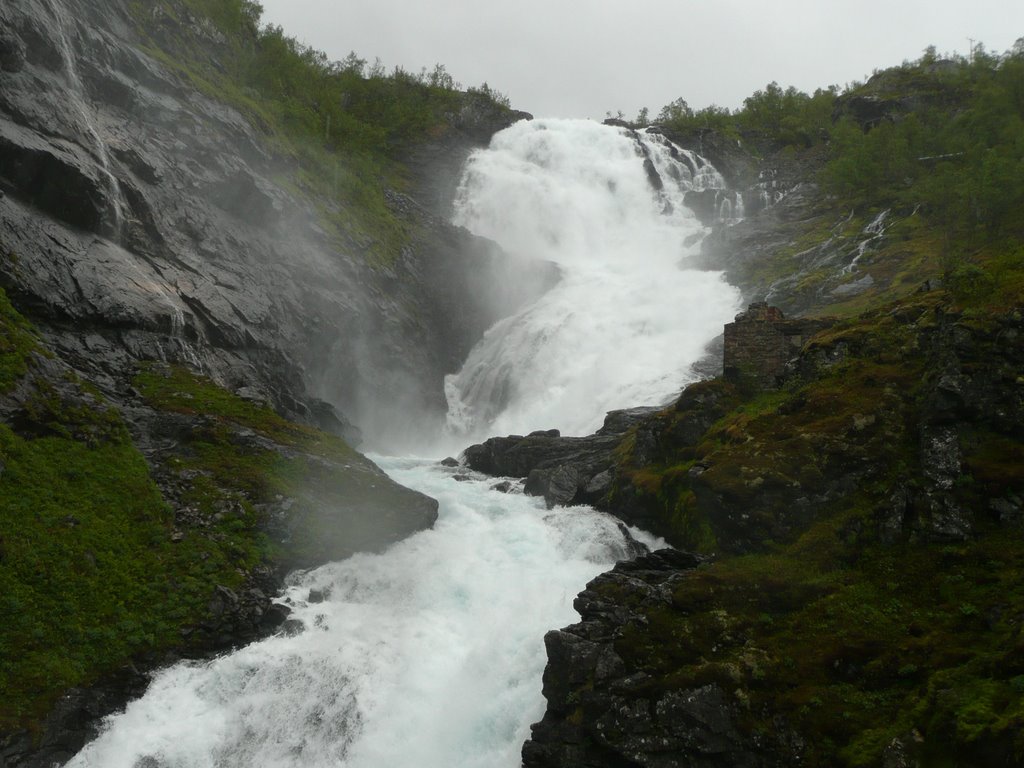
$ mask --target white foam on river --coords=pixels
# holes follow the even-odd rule
[[[183,663],[159,673],[146,695],[108,721],[105,732],[67,765],[77,768],[379,768],[385,766],[427,768],[514,768],[530,725],[544,714],[539,680],[546,660],[543,643],[544,632],[578,620],[571,603],[584,584],[626,553],[616,520],[585,508],[546,510],[539,499],[491,490],[494,478],[455,482],[450,472],[427,460],[378,459],[391,476],[440,500],[440,518],[435,528],[399,543],[383,554],[364,554],[296,576],[285,594],[306,630],[295,636],[278,635],[207,663]],[[310,589],[330,591],[325,602],[309,603]]]

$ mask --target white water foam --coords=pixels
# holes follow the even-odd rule
[[[558,263],[563,281],[534,304],[490,329],[470,354],[460,372],[448,378],[449,426],[454,433],[471,437],[557,427],[570,434],[586,434],[598,427],[607,409],[664,403],[694,378],[689,368],[701,357],[706,346],[739,309],[739,294],[719,273],[689,269],[685,264],[707,232],[683,201],[686,191],[719,188],[725,184],[709,163],[657,135],[633,134],[623,129],[581,120],[539,120],[520,122],[495,136],[489,148],[471,156],[456,202],[455,222],[519,255]],[[656,191],[645,168],[645,157],[657,171],[664,188]]]
[[[145,696],[108,721],[104,733],[69,763],[69,768],[381,768],[388,765],[427,768],[515,768],[530,724],[544,714],[539,682],[545,661],[543,633],[576,620],[571,601],[584,584],[626,553],[616,520],[584,508],[548,510],[535,498],[492,491],[493,479],[453,482],[450,471],[419,459],[380,461],[394,479],[433,495],[441,504],[436,529],[413,536],[380,555],[361,555],[294,577],[286,596],[307,629],[294,637],[279,635],[208,663],[180,664],[159,674]],[[308,602],[311,588],[329,594],[324,602]]]

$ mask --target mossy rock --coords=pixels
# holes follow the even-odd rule
[[[172,419],[176,417],[190,428],[174,427],[180,440],[158,459],[165,472],[179,477],[206,478],[194,484],[188,500],[207,516],[216,517],[218,507],[235,502],[251,516],[253,526],[269,536],[273,559],[287,568],[306,568],[346,557],[358,551],[378,550],[415,532],[430,527],[437,518],[437,501],[397,484],[368,459],[354,451],[339,437],[285,420],[270,409],[225,391],[213,382],[182,367],[149,362],[141,366],[134,383],[148,405]]]
[[[54,358],[0,290],[0,559],[0,691],[0,732],[37,731],[59,697],[70,688],[89,686],[135,662],[149,667],[169,653],[202,654],[231,642],[231,627],[210,613],[215,590],[242,591],[255,576],[294,567],[310,567],[366,549],[379,549],[434,522],[437,502],[400,486],[337,437],[281,418],[275,412],[226,392],[204,377],[157,363],[142,364],[134,381],[142,402],[116,405]],[[145,457],[132,441],[134,436],[146,450]]]

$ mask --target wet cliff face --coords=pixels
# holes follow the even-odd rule
[[[382,413],[412,413],[427,427],[443,413],[442,375],[452,370],[482,331],[523,296],[484,297],[507,265],[491,245],[447,225],[406,195],[390,193],[385,202],[409,234],[393,258],[376,258],[364,238],[327,222],[332,214],[359,218],[359,210],[327,211],[304,190],[300,161],[275,152],[269,130],[222,102],[205,95],[164,63],[174,51],[160,50],[160,35],[139,36],[138,22],[121,0],[13,0],[0,9],[0,280],[16,305],[30,315],[62,357],[103,387],[138,357],[185,362],[232,390],[242,389],[308,421],[326,413],[311,400],[325,398],[353,420],[387,431]],[[503,125],[461,114],[444,142],[419,156],[413,171],[420,191],[436,166],[452,170],[475,144]],[[183,12],[184,28],[175,28],[215,62],[224,51],[215,28]]]
[[[173,0],[149,6],[114,0],[12,0],[0,4],[0,492],[0,587],[12,617],[0,638],[0,654],[8,660],[0,686],[9,694],[0,708],[0,765],[48,765],[74,754],[100,718],[139,691],[145,670],[183,655],[202,656],[267,634],[287,613],[270,602],[285,571],[380,548],[434,522],[437,502],[395,485],[373,464],[315,425],[355,442],[361,425],[369,442],[383,435],[398,440],[436,426],[444,414],[443,381],[487,327],[556,277],[544,272],[535,282],[507,279],[518,269],[493,244],[452,227],[437,212],[465,155],[517,116],[467,99],[441,133],[396,162],[406,191],[383,190],[378,201],[404,238],[384,251],[366,238],[361,206],[319,196],[302,159],[269,125],[230,106],[188,69],[229,65],[231,51],[215,28]]]

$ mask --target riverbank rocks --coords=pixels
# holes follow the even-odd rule
[[[609,412],[601,429],[593,435],[585,437],[561,436],[558,430],[542,430],[523,436],[496,437],[469,447],[462,454],[467,467],[486,474],[527,479],[523,490],[529,495],[542,496],[548,506],[579,504],[600,504],[611,487],[614,452],[622,440],[623,434],[656,409],[648,408],[635,408]]]
[[[544,636],[549,662],[544,672],[543,693],[549,704],[543,720],[533,726],[531,736],[522,749],[525,768],[554,768],[564,766],[671,768],[751,768],[772,764],[754,756],[753,744],[737,725],[739,710],[727,692],[715,683],[675,689],[666,688],[642,672],[629,672],[615,648],[624,628],[635,622],[647,622],[646,613],[670,602],[672,586],[706,561],[699,556],[673,550],[660,550],[621,564],[590,582],[574,603],[582,621]]]

